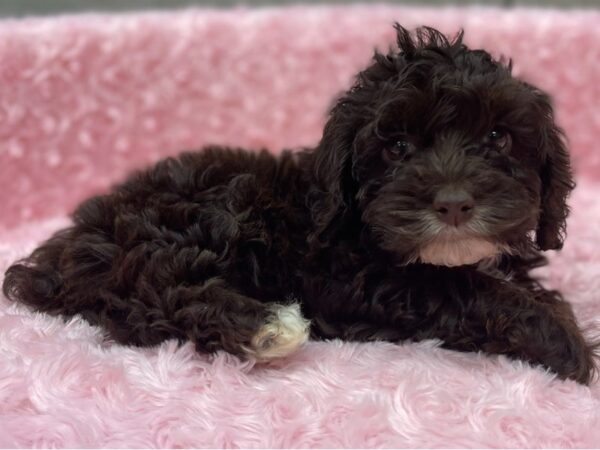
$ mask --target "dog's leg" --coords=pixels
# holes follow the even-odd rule
[[[371,273],[360,280],[361,286],[342,286],[330,287],[328,296],[338,295],[338,300],[316,301],[312,310],[316,334],[322,337],[341,337],[346,339],[367,340],[441,339],[445,348],[463,351],[482,351],[487,353],[502,354],[544,366],[554,371],[562,378],[570,378],[588,384],[594,371],[593,346],[586,343],[577,325],[569,305],[557,297],[550,298],[548,293],[535,292],[515,284],[494,278],[468,268],[448,268],[429,266],[413,271],[409,268],[393,277],[383,269],[379,274]],[[319,304],[339,305],[328,309],[318,309]]]
[[[539,364],[554,371],[562,378],[570,378],[585,384],[589,383],[594,372],[593,347],[587,343],[579,329],[569,304],[556,297],[552,298],[540,291],[534,291],[510,282],[499,280],[477,272],[462,271],[457,279],[459,287],[446,285],[447,294],[443,296],[436,312],[429,317],[429,323],[420,337],[433,337],[442,339],[446,348],[468,351],[480,351],[501,354]]]
[[[532,279],[525,273],[518,282],[519,286],[527,292],[532,295],[535,307],[540,307],[551,315],[552,318],[564,332],[572,341],[568,346],[573,351],[578,354],[572,356],[577,363],[571,370],[571,374],[567,376],[576,379],[581,382],[589,382],[596,369],[594,358],[597,357],[596,349],[600,347],[600,341],[596,340],[592,342],[587,340],[583,335],[577,321],[570,303],[566,302],[559,291],[545,289],[537,280]]]
[[[461,310],[458,322],[454,326],[447,326],[448,316],[446,312],[439,314],[429,330],[432,336],[442,338],[445,347],[460,350],[479,350],[489,353],[501,354],[539,364],[554,371],[562,378],[570,378],[585,384],[589,383],[595,370],[594,361],[594,346],[587,343],[578,326],[569,304],[547,292],[532,292],[507,283],[487,283],[487,290],[478,291],[474,302]]]
[[[255,358],[260,361],[265,361],[286,356],[294,352],[308,339],[310,323],[302,317],[298,304],[263,303],[220,286],[214,286],[199,292],[188,292],[183,295],[191,299],[175,311],[172,321],[175,326],[185,331],[186,337],[194,342],[199,351],[213,351],[222,349],[237,355]]]

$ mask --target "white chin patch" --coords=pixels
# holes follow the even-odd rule
[[[462,238],[454,237],[446,237],[444,238],[439,238],[421,248],[419,255],[420,260],[425,263],[447,266],[455,266],[473,264],[490,257],[496,256],[501,250],[498,245],[492,243],[484,239],[476,237],[466,237]]]

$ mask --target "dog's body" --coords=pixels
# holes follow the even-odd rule
[[[108,194],[85,201],[73,215],[74,225],[56,234],[29,257],[8,269],[4,283],[5,294],[45,312],[81,316],[106,328],[111,337],[122,343],[151,346],[169,338],[191,339],[201,351],[225,350],[264,361],[291,353],[308,338],[309,328],[314,337],[370,340],[441,339],[447,348],[503,354],[546,366],[562,376],[588,383],[594,369],[593,346],[585,342],[569,306],[557,292],[546,290],[527,273],[544,262],[539,250],[561,247],[567,210],[565,200],[573,186],[568,159],[545,94],[510,76],[510,69],[492,60],[486,52],[468,50],[458,39],[451,43],[434,30],[421,29],[416,40],[398,26],[399,53],[376,55],[374,63],[359,75],[356,85],[336,103],[317,149],[277,156],[213,147],[167,159],[131,177]]]

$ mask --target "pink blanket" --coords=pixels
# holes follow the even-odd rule
[[[226,11],[190,10],[174,13],[75,16],[0,22],[0,272],[67,221],[66,213],[87,195],[100,191],[132,169],[168,154],[213,143],[277,149],[316,144],[332,96],[350,84],[352,74],[367,62],[375,45],[384,51],[393,41],[392,21],[411,27],[427,23],[452,34],[464,25],[468,44],[512,57],[516,73],[553,93],[559,119],[569,137],[580,186],[571,200],[573,210],[566,247],[542,272],[549,285],[562,289],[574,305],[581,324],[600,332],[600,202],[600,109],[600,12],[474,9],[424,9],[381,6],[350,6]],[[522,363],[496,357],[445,351],[435,342],[402,345],[311,342],[296,355],[271,366],[254,366],[222,353],[209,356],[196,354],[189,345],[178,347],[173,341],[151,349],[126,348],[103,341],[102,332],[79,319],[64,321],[31,312],[0,297],[0,447],[208,447],[589,447],[600,446],[600,384],[584,387]]]

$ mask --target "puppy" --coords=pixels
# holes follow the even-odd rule
[[[72,226],[55,234],[28,257],[8,268],[2,287],[6,296],[44,312],[69,316],[78,315],[104,328],[119,343],[147,346],[169,339],[192,340],[200,352],[225,351],[266,361],[291,354],[310,337],[392,341],[440,339],[446,348],[506,355],[551,369],[561,377],[588,384],[594,371],[594,345],[585,341],[570,307],[557,291],[548,291],[527,273],[546,262],[539,251],[560,248],[565,235],[566,198],[574,186],[569,159],[547,95],[531,85],[511,77],[511,68],[482,50],[469,50],[462,42],[462,33],[451,41],[433,28],[419,28],[414,35],[397,24],[397,50],[375,55],[371,65],[357,75],[355,84],[334,105],[319,144],[313,150],[277,155],[215,147],[166,159],[147,170],[136,173],[108,193],[87,200],[74,211]]]

